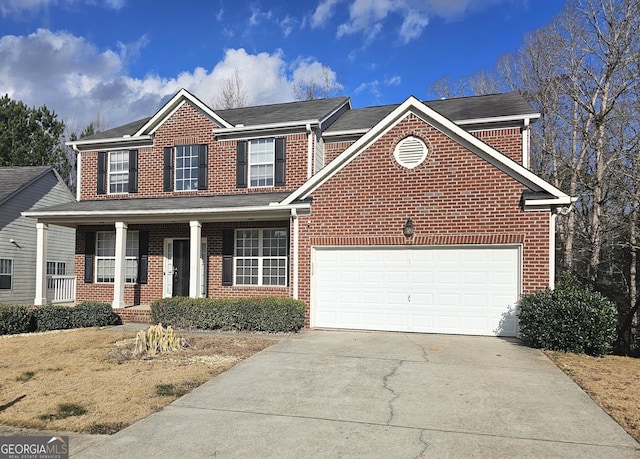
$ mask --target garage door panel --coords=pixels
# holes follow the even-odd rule
[[[314,253],[314,288],[312,304],[312,327],[322,327],[490,335],[497,334],[512,336],[516,335],[516,319],[508,316],[509,307],[515,304],[519,291],[519,249],[513,247],[459,247],[363,248],[327,249],[317,248]]]

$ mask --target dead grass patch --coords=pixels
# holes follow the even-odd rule
[[[634,438],[640,442],[640,378],[640,359],[618,356],[593,357],[585,355],[547,351],[546,353],[552,361],[569,376],[599,405]]]
[[[92,433],[113,433],[159,410],[180,396],[233,366],[240,361],[275,343],[275,338],[200,334],[181,334],[188,343],[187,349],[152,358],[131,358],[136,335],[96,329],[82,329],[67,331],[5,337],[1,338],[0,369],[0,424],[29,428]],[[158,393],[158,386],[171,387],[173,391]]]

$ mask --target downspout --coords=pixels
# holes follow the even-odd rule
[[[296,209],[292,207],[291,212],[291,216],[293,231],[293,270],[292,274],[293,294],[293,298],[297,300],[299,295],[298,292],[298,285],[299,283],[298,278],[299,276],[298,271],[299,249],[299,221]]]
[[[550,215],[549,240],[549,244],[550,248],[549,253],[549,289],[555,289],[555,239],[557,214],[557,210],[553,210]]]
[[[73,148],[76,152],[76,201],[81,201],[81,175],[82,159],[81,152],[78,150],[76,145],[73,145]]]
[[[306,124],[306,129],[308,140],[308,145],[307,174],[307,179],[311,178],[313,170],[313,132],[309,123]]]
[[[530,122],[529,118],[524,118],[524,124],[522,130],[522,163],[523,167],[529,169],[530,157],[529,147],[530,148],[529,142],[530,126]]]

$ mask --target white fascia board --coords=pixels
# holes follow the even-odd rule
[[[51,212],[34,210],[32,211],[25,211],[21,213],[24,217],[39,218],[84,217],[135,217],[168,216],[220,214],[249,214],[254,213],[284,211],[290,212],[293,207],[297,209],[310,207],[310,203],[299,203],[292,205],[284,205],[275,202],[265,206],[237,207],[213,208],[200,208],[196,209],[182,208],[176,208],[145,210],[109,210],[79,211],[67,211]]]
[[[201,110],[208,116],[213,119],[217,123],[226,127],[231,127],[231,125],[214,112],[212,109],[183,88],[178,93],[163,106],[151,119],[133,135],[138,136],[148,131],[154,131],[168,118],[170,114],[174,112],[176,107],[186,100],[187,100]]]
[[[107,145],[122,144],[129,144],[132,146],[141,146],[138,144],[146,144],[153,145],[153,137],[149,135],[141,135],[139,136],[132,136],[108,138],[101,139],[69,141],[65,142],[65,145],[70,146],[75,151],[79,151],[83,149],[80,147],[88,147],[83,150],[96,150],[102,147],[106,148]]]
[[[383,119],[324,168],[285,199],[281,204],[288,204],[297,199],[304,199],[355,158],[367,147],[374,142],[411,113],[423,119],[446,135],[464,146],[520,182],[536,191],[544,191],[562,199],[571,199],[566,194],[517,163],[463,129],[454,122],[448,119],[415,98],[411,96]]]
[[[367,131],[368,133],[369,128],[363,128],[361,129],[357,129],[337,131],[328,132],[326,131],[322,133],[323,138],[324,137],[330,137],[349,136],[358,135],[358,136],[366,134]]]
[[[306,125],[316,126],[319,124],[319,120],[304,120],[302,121],[298,121],[275,123],[269,124],[255,125],[232,127],[218,128],[213,130],[213,133],[217,135],[240,134],[262,131],[296,128],[297,127],[306,131]]]
[[[530,113],[532,114],[516,115],[500,117],[484,118],[469,119],[459,120],[454,120],[455,124],[462,126],[462,125],[487,124],[503,123],[507,123],[515,121],[522,121],[526,119],[534,120],[540,118],[540,113]]]

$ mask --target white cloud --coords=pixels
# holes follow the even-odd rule
[[[337,36],[342,37],[346,35],[360,34],[364,36],[366,44],[370,44],[378,35],[392,17],[400,17],[401,25],[397,33],[401,41],[405,44],[420,37],[424,29],[429,23],[429,18],[435,16],[450,20],[458,18],[468,12],[485,9],[493,5],[501,3],[522,3],[528,0],[384,0],[353,0],[349,5],[349,21],[337,25]],[[336,6],[339,0],[322,0],[318,6],[312,18],[312,26],[324,25],[328,19],[334,15]]]
[[[314,28],[320,27],[326,24],[326,23],[333,15],[335,6],[340,0],[322,0],[318,5],[316,9],[311,18],[311,27]]]
[[[118,10],[124,7],[126,0],[70,0],[0,0],[0,13],[3,16],[20,13],[22,11],[35,11],[62,3],[66,5],[72,5],[78,3],[92,5],[104,6],[108,8]]]
[[[10,98],[38,107],[45,105],[74,128],[80,130],[100,114],[109,128],[151,115],[157,111],[164,101],[183,87],[209,105],[218,97],[220,85],[237,71],[247,94],[247,103],[251,105],[290,101],[294,99],[293,83],[317,75],[318,80],[325,74],[335,81],[335,72],[311,58],[301,58],[288,63],[283,52],[250,54],[243,49],[228,49],[223,58],[209,69],[199,67],[172,76],[148,75],[136,79],[126,73],[128,57],[143,52],[147,40],[144,36],[132,45],[117,44],[117,50],[101,50],[83,38],[67,33],[41,29],[27,36],[3,36],[0,42],[0,95],[8,94]]]

